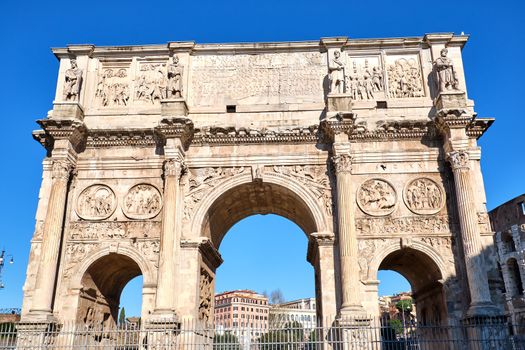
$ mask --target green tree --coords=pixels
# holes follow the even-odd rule
[[[239,350],[241,349],[238,337],[236,335],[229,333],[231,332],[226,332],[223,334],[215,334],[214,338],[213,339],[213,350]]]
[[[126,321],[126,318],[125,309],[123,306],[120,311],[119,318],[119,325],[124,325]]]
[[[389,322],[390,327],[392,328],[397,336],[403,334],[403,324],[401,320],[397,319],[391,319]]]
[[[403,299],[399,301],[396,303],[396,307],[400,312],[409,313],[412,311],[413,306],[413,302],[411,298],[407,299]]]

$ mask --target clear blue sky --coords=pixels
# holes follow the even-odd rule
[[[76,43],[92,43],[98,45],[115,45],[157,43],[182,40],[205,42],[316,40],[321,37],[345,35],[357,38],[422,35],[428,32],[463,32],[473,35],[463,52],[469,96],[475,100],[478,114],[497,118],[496,122],[480,142],[483,152],[482,161],[489,209],[525,192],[523,150],[524,127],[522,114],[524,73],[524,5],[519,0],[494,2],[476,1],[336,1],[323,3],[318,1],[165,1],[147,2],[94,0],[87,2],[1,0],[0,5],[0,61],[2,69],[0,89],[1,115],[4,131],[2,137],[3,160],[0,233],[0,248],[4,247],[15,256],[16,264],[6,267],[4,274],[5,289],[0,291],[0,307],[20,306],[30,241],[34,227],[34,218],[41,175],[41,161],[45,154],[40,145],[32,140],[30,132],[37,127],[33,120],[44,117],[52,105],[58,65],[49,48]],[[219,290],[240,287],[226,282],[226,277],[244,259],[241,254],[254,245],[264,254],[282,258],[282,254],[269,246],[272,242],[263,235],[283,233],[299,248],[287,250],[286,264],[305,274],[301,283],[286,277],[280,286],[287,298],[313,295],[313,273],[305,261],[306,243],[304,236],[288,223],[268,217],[262,234],[257,235],[252,219],[242,222],[226,238],[221,251],[227,260],[219,272]],[[275,285],[275,276],[261,272],[257,281],[245,281],[256,289],[262,284],[270,291]],[[283,263],[282,259],[258,261],[252,253],[248,264],[261,264],[275,272]]]

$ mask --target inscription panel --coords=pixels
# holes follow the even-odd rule
[[[220,56],[216,55],[202,56],[194,56],[192,63],[192,74],[190,86],[192,105],[208,106],[223,105],[227,103],[238,104],[291,103],[323,103],[323,80],[326,75],[326,63],[322,55],[316,51],[306,53],[291,53]]]

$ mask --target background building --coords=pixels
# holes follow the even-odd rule
[[[278,304],[270,305],[269,316],[269,328],[278,328],[285,325],[286,323],[296,321],[300,323],[306,329],[314,328],[316,324],[316,298],[304,298],[302,299],[296,300]]]
[[[409,304],[410,308],[406,310],[405,316],[410,315],[413,320],[416,316],[416,307],[411,292],[402,292],[397,294],[389,296],[385,296],[379,297],[378,302],[380,315],[382,319],[397,319],[401,318],[401,311],[398,307],[398,302],[405,300],[409,300],[412,302]]]
[[[506,310],[515,322],[525,323],[525,302],[523,281],[525,280],[525,193],[507,202],[492,210],[489,215],[495,235],[495,241],[497,248],[497,258],[504,283],[505,288]]]
[[[267,332],[269,311],[268,298],[251,290],[235,290],[221,293],[215,295],[215,301],[214,316],[216,329],[220,332],[230,332],[238,337],[241,344],[248,345],[252,339],[258,337]]]

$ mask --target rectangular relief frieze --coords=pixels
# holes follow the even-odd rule
[[[191,91],[191,104],[201,106],[213,106],[229,104],[268,104],[291,103],[318,103],[323,101],[323,81],[326,76],[326,65],[320,53],[316,52],[266,53],[254,55],[239,54],[235,55],[208,55],[196,56],[192,57],[190,92]]]
[[[455,224],[451,223],[449,216],[438,215],[434,216],[424,216],[400,217],[396,218],[392,217],[378,217],[356,218],[356,230],[358,235],[367,236],[379,236],[402,235],[410,234],[411,235],[424,235],[456,232]]]
[[[393,54],[385,56],[385,61],[387,73],[388,97],[394,99],[420,97],[424,97],[425,93],[424,82],[420,60],[418,54]]]
[[[345,75],[347,95],[348,93],[354,101],[367,100],[385,100],[386,96],[385,92],[384,71],[381,62],[381,57],[378,55],[374,56],[349,56],[348,59],[349,65],[346,69]]]
[[[145,221],[129,221],[123,222],[117,221],[119,222],[72,222],[69,227],[69,241],[84,240],[103,240],[126,239],[149,238],[153,238],[160,237],[161,222]]]
[[[128,106],[130,102],[131,89],[130,82],[131,60],[124,60],[122,61],[101,62],[101,66],[98,71],[97,83],[94,95],[94,101],[93,105],[97,107],[123,107]]]

